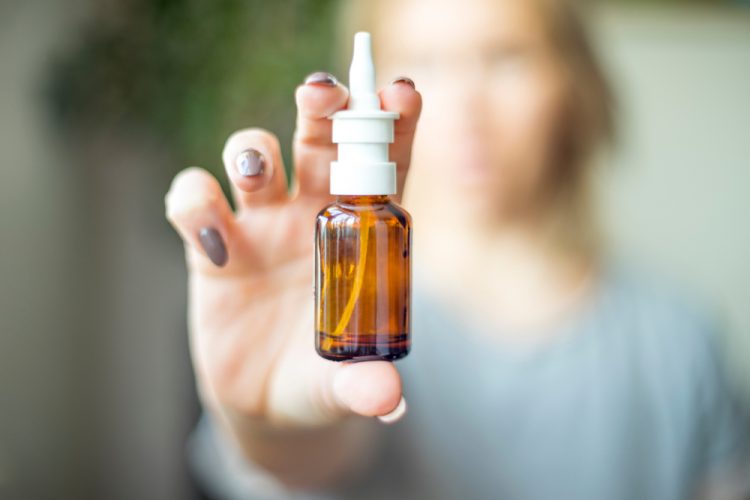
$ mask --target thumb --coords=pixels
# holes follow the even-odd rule
[[[384,360],[336,362],[324,359],[317,355],[308,341],[301,341],[288,345],[285,356],[278,360],[266,388],[266,417],[280,425],[313,425],[328,424],[351,415],[379,417],[385,422],[395,422],[404,414],[406,408],[402,396],[402,383],[400,375],[394,364]]]
[[[367,361],[365,362],[349,362],[339,363],[330,373],[329,382],[324,389],[324,401],[333,411],[343,413],[352,413],[364,416],[378,416],[382,421],[389,423],[397,421],[405,413],[406,407],[402,392],[401,378],[393,363],[386,361]]]

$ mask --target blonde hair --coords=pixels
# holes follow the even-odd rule
[[[562,153],[565,167],[574,171],[582,170],[602,146],[612,146],[615,134],[614,111],[614,97],[601,65],[594,51],[584,21],[583,4],[582,0],[534,0],[540,9],[553,45],[568,74],[571,91],[567,112],[565,129],[569,135],[564,141]]]

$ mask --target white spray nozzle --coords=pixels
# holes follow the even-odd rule
[[[371,109],[380,110],[380,103],[376,93],[375,84],[375,72],[372,55],[371,35],[366,32],[357,32],[354,38],[354,46],[352,59],[349,76],[350,96],[349,109]]]
[[[330,117],[333,121],[332,132],[332,141],[338,145],[338,160],[331,163],[330,190],[332,194],[347,195],[361,195],[394,194],[396,190],[396,165],[388,159],[388,145],[394,141],[394,120],[399,118],[399,113],[380,110],[380,102],[375,85],[375,72],[372,55],[371,35],[366,32],[357,32],[354,38],[354,48],[349,77],[349,88],[350,94],[347,109],[336,112]]]

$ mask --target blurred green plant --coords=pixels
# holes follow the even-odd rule
[[[307,73],[333,67],[335,53],[333,49],[336,0],[295,0],[273,1],[251,0],[131,0],[102,5],[84,29],[79,42],[56,61],[48,90],[55,118],[62,130],[74,131],[130,129],[144,132],[169,148],[175,159],[173,166],[165,166],[167,177],[187,165],[201,165],[216,173],[221,171],[220,152],[226,137],[237,128],[260,125],[278,134],[289,166],[289,148],[295,115],[293,91]]]

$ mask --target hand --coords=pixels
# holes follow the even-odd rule
[[[313,308],[313,230],[316,213],[334,199],[329,193],[329,163],[336,158],[336,147],[331,141],[331,121],[326,117],[347,106],[348,90],[325,73],[315,73],[295,91],[298,114],[293,146],[295,182],[289,194],[277,137],[256,127],[235,132],[228,140],[223,151],[223,160],[238,210],[233,213],[216,179],[203,169],[190,167],[176,176],[165,198],[167,217],[184,240],[189,274],[189,322],[191,351],[200,394],[206,406],[229,422],[237,422],[228,415],[279,426],[306,427],[332,423],[347,415],[379,416],[402,413],[401,380],[393,363],[381,361],[335,363],[319,357],[314,350]],[[379,92],[383,109],[400,112],[401,118],[395,122],[395,141],[390,148],[391,159],[398,165],[398,189],[401,194],[409,164],[413,137],[421,107],[421,96],[402,78]]]

